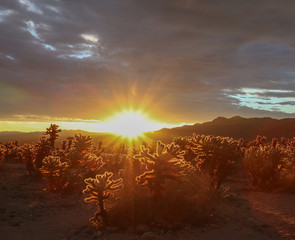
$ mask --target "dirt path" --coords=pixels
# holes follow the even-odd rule
[[[45,185],[26,175],[25,167],[21,164],[5,164],[0,171],[0,240],[19,239],[17,240],[26,239],[34,240],[40,239],[49,240],[56,239],[73,240],[92,239],[93,233],[88,223],[88,218],[94,213],[94,207],[83,203],[83,197],[79,195],[61,195],[49,193],[44,190]],[[269,193],[255,192],[243,189],[244,181],[228,182],[231,187],[228,197],[221,199],[217,205],[211,220],[207,225],[197,228],[187,228],[181,231],[164,233],[158,232],[148,238],[143,238],[139,235],[135,235],[127,233],[112,233],[99,237],[99,239],[119,240],[120,239],[153,239],[182,240],[204,239],[208,240],[225,239],[237,239],[242,240],[255,239],[295,239],[295,195],[276,193]]]
[[[264,223],[272,228],[279,233],[279,234],[287,239],[295,239],[295,195],[280,193],[271,193],[253,192],[249,192],[246,196],[255,213],[257,218]]]

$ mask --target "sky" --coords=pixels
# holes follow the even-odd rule
[[[0,0],[0,131],[25,129],[26,131],[35,130],[50,122],[67,122],[73,128],[78,121],[80,126],[91,123],[96,124],[102,122],[113,114],[124,109],[132,109],[144,111],[152,118],[167,124],[195,123],[209,121],[219,116],[230,117],[237,115],[245,117],[262,117],[285,118],[295,117],[295,1],[289,0],[276,1],[272,0],[201,0],[175,0],[149,1],[79,0]]]

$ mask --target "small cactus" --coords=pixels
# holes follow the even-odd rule
[[[99,174],[94,178],[88,178],[83,181],[87,184],[87,185],[85,189],[83,191],[84,194],[90,194],[90,197],[85,198],[85,203],[95,202],[98,207],[99,211],[98,210],[93,217],[88,220],[97,227],[102,227],[102,228],[107,225],[108,225],[108,216],[105,208],[104,201],[113,195],[112,191],[113,192],[115,191],[123,188],[123,184],[122,183],[123,179],[121,178],[115,180],[111,180],[113,173],[109,172],[105,172],[104,174],[99,175]]]

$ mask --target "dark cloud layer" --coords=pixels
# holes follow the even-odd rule
[[[287,113],[282,106],[294,106],[294,101],[289,100],[295,96],[295,24],[295,2],[291,0],[278,1],[267,0],[261,1],[227,0],[195,1],[191,0],[179,1],[170,0],[158,1],[116,1],[112,0],[98,1],[85,1],[5,0],[0,2],[0,119],[8,119],[14,115],[30,114],[57,117],[88,118],[102,118],[117,106],[132,104],[153,108],[156,114],[162,119],[192,122],[209,120],[220,115],[225,116],[239,115],[252,116],[295,117],[295,111]],[[255,109],[254,106],[242,104],[239,95],[246,94],[242,89],[254,89],[274,90],[258,93],[257,97],[282,98],[274,110]]]

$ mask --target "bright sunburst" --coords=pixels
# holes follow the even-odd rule
[[[124,111],[116,114],[111,118],[107,121],[106,121],[104,125],[104,129],[109,132],[115,133],[122,136],[130,138],[136,138],[136,137],[141,135],[145,132],[157,130],[163,127],[164,126],[160,123],[150,120],[147,115],[140,111],[128,110]]]

